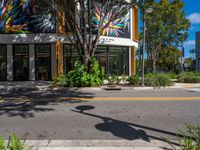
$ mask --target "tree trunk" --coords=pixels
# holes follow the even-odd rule
[[[153,72],[155,75],[156,71],[156,60],[153,59]]]
[[[90,57],[91,59],[90,54],[86,53],[82,56],[81,57],[82,63],[83,63],[85,67],[87,72],[89,73],[90,71]]]

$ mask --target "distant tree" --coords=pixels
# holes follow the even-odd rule
[[[142,10],[144,10],[149,7],[153,9],[153,13],[146,15],[145,20],[146,18],[146,45],[148,53],[149,58],[152,62],[152,67],[154,74],[156,71],[157,63],[159,58],[161,55],[160,53],[170,47],[178,47],[187,39],[188,35],[188,30],[190,26],[190,22],[189,21],[186,17],[185,15],[184,4],[181,0],[160,0],[160,2],[158,2],[154,0],[145,0],[143,5],[141,7]],[[141,11],[142,15],[144,11]],[[172,56],[173,60],[174,56]],[[140,34],[143,35],[143,33]]]
[[[191,57],[189,58],[185,58],[184,63],[184,68],[188,71],[195,71],[195,60]]]
[[[180,61],[179,61],[182,55],[182,52],[178,49],[175,47],[169,47],[164,50],[161,50],[159,54],[157,62],[157,66],[158,70],[162,71],[163,72],[176,72],[176,73],[180,72],[181,68],[180,67]]]

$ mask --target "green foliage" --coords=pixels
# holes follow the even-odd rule
[[[181,131],[180,132],[183,136],[183,138],[180,138],[178,135],[178,142],[180,146],[180,148],[176,148],[169,140],[165,139],[164,140],[171,145],[172,149],[173,150],[200,150],[200,125],[198,124],[197,126],[187,125],[186,126],[186,131],[185,133]]]
[[[24,147],[20,140],[15,134],[11,134],[9,137],[8,148],[10,150],[23,150],[24,148]]]
[[[148,86],[159,87],[164,86],[168,86],[172,85],[172,82],[170,80],[169,76],[168,76],[165,74],[148,74],[146,75],[145,76],[145,85]]]
[[[148,57],[153,62],[151,63],[155,74],[156,71],[157,61],[158,61],[160,52],[165,49],[169,47],[178,47],[186,40],[188,36],[188,32],[190,25],[190,21],[186,17],[184,7],[184,3],[180,0],[170,0],[172,1],[166,0],[157,1],[153,0],[144,0],[144,4],[140,10],[144,10],[148,8],[152,8],[153,10],[151,14],[146,14],[145,17],[147,30],[146,31],[146,41],[148,53]],[[141,15],[143,18],[144,11],[141,11],[142,15]],[[140,38],[142,39],[143,34],[142,32]]]
[[[163,73],[166,75],[171,79],[177,79],[177,75],[176,74],[172,72],[167,72],[169,73]]]
[[[181,51],[178,49],[174,47],[167,47],[167,48],[160,51],[158,56],[157,65],[157,69],[163,72],[172,72],[179,73],[181,70],[181,66],[180,61],[179,61],[182,55]]]
[[[115,75],[111,75],[113,76],[109,76],[108,79],[108,84],[119,84],[121,80],[119,76]]]
[[[54,78],[53,83],[60,86],[75,87],[87,87],[100,85],[103,83],[104,77],[105,72],[103,68],[100,68],[98,61],[96,59],[92,58],[89,65],[90,65],[90,69],[89,74],[87,69],[80,61],[76,61],[74,64],[73,70],[69,71],[66,75],[62,75],[56,76]]]
[[[65,86],[67,84],[67,80],[66,75],[55,75],[53,79],[53,83],[54,85]]]
[[[9,136],[9,140],[7,144],[6,143],[4,139],[0,136],[0,150],[31,150],[31,147],[26,147],[15,134],[10,134]]]
[[[194,72],[184,72],[178,75],[178,81],[184,83],[200,83],[200,73]]]
[[[137,75],[134,75],[130,76],[127,80],[131,85],[135,86],[139,86],[139,85],[141,82],[141,78]]]
[[[5,150],[6,146],[6,144],[2,136],[0,136],[0,150]]]

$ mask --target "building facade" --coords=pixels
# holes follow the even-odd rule
[[[52,80],[53,76],[57,74],[67,73],[69,71],[72,64],[78,57],[75,47],[70,43],[66,35],[60,33],[59,28],[59,24],[56,24],[56,21],[52,21],[51,14],[42,15],[44,7],[36,4],[35,0],[30,0],[22,3],[20,0],[8,1],[4,0],[0,2],[0,54],[0,81],[19,81]],[[104,67],[107,73],[121,75],[131,75],[136,73],[136,50],[138,46],[138,10],[136,6],[133,6],[126,17],[126,21],[122,30],[121,35],[110,35],[106,34],[101,36],[98,47],[94,56],[99,60],[100,65]],[[41,29],[40,25],[44,25]],[[38,15],[31,15],[34,13]]]
[[[200,31],[196,33],[196,71],[199,71],[200,73]]]

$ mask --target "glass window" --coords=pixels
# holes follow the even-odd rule
[[[129,65],[128,67],[129,62],[129,58],[128,49],[127,47],[109,47],[109,70],[110,68],[109,72],[110,74],[121,75],[128,75],[128,71]]]
[[[14,80],[17,81],[25,81],[29,80],[29,60],[28,45],[14,45],[13,48],[13,55],[14,59],[13,66],[13,72]]]
[[[73,67],[74,62],[77,60],[79,60],[78,50],[72,45],[64,45],[63,52],[63,60],[64,74],[65,74],[70,71]]]
[[[109,67],[107,62],[108,48],[104,46],[98,46],[97,50],[96,48],[95,56],[97,59],[99,63],[101,68],[104,68],[106,73],[108,72],[109,68],[107,67]]]
[[[95,56],[98,61],[100,65],[100,67],[104,68],[106,73],[113,75],[113,74],[118,75],[128,75],[129,73],[129,48],[127,47],[118,47],[98,46],[95,53]],[[73,65],[76,60],[79,60],[79,57],[77,49],[72,45],[64,45],[63,54],[63,62],[64,72],[65,74],[73,68]]]
[[[117,75],[128,75],[129,73],[129,54],[128,47],[112,47],[98,46],[98,47],[95,53],[95,56],[98,60],[101,66],[105,68],[105,72],[112,75],[114,74]]]
[[[48,44],[45,44],[41,45],[36,45],[35,60],[36,58],[36,80],[44,80],[46,81],[51,80],[51,46]]]
[[[0,45],[0,81],[5,81],[6,80],[7,70],[7,50],[6,52],[7,48],[6,50],[6,45]]]

